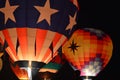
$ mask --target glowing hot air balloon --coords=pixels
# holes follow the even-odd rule
[[[64,43],[67,39],[67,37],[72,29],[76,23],[76,18],[78,10],[78,6],[76,1],[74,0],[21,0],[0,0],[0,42],[4,47],[4,48],[9,55],[12,60],[13,60],[14,64],[18,64],[20,68],[27,68],[28,72],[32,72],[31,70],[35,68],[35,69],[39,69],[40,68],[47,63],[53,58],[57,55],[57,51]],[[28,75],[30,79],[31,80],[32,79],[31,75]]]
[[[65,55],[67,59],[70,63],[71,66],[72,64],[72,67],[81,71],[81,75],[79,76],[97,76],[97,75],[100,71],[104,69],[104,68],[108,63],[112,55],[113,46],[111,38],[106,34],[100,30],[92,28],[81,28],[83,29],[79,29],[73,32],[72,36],[70,37],[69,41],[66,42],[62,49],[63,49],[63,54]],[[83,79],[86,80],[90,80],[88,79]]]
[[[49,63],[42,67],[39,71],[39,77],[44,79],[44,80],[49,78],[53,78],[54,75],[60,70],[62,66],[65,62],[66,61],[64,55],[58,55],[54,57]]]
[[[60,56],[61,55],[58,55],[56,56],[47,64],[40,69],[39,72],[46,72],[47,71],[53,73],[57,73],[58,71],[62,66],[65,62],[65,60],[64,55]]]

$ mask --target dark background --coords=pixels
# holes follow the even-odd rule
[[[91,27],[99,29],[103,31],[108,34],[111,38],[113,42],[113,55],[110,61],[103,71],[101,71],[97,77],[96,76],[95,80],[115,80],[119,79],[120,73],[119,75],[120,69],[120,46],[119,33],[120,35],[119,31],[119,27],[120,25],[117,23],[120,23],[120,18],[118,14],[119,8],[118,10],[118,5],[116,4],[118,4],[116,0],[79,0],[80,8],[80,14],[78,24],[80,26]]]
[[[119,13],[118,15],[118,13],[120,9],[118,9],[118,2],[117,2],[114,0],[79,0],[80,9],[77,26],[81,28],[82,27],[90,27],[99,29],[103,31],[108,34],[111,38],[113,42],[113,54],[111,59],[107,66],[104,69],[104,70],[99,73],[98,76],[95,77],[95,80],[115,80],[119,79],[120,73],[119,75],[120,69],[120,51],[119,53],[120,47],[120,43],[119,39],[120,33],[119,29],[120,25],[117,23],[120,23]],[[17,80],[17,78],[11,70],[9,66],[9,64],[8,60],[7,55],[2,56],[3,62],[4,62],[2,71],[0,73],[0,80]],[[67,64],[66,64],[60,69],[62,70],[58,73],[61,78],[61,80],[74,80],[71,78],[74,73],[73,72],[72,68]],[[38,77],[37,75],[36,77]]]

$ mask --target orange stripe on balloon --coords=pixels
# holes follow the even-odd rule
[[[51,31],[47,31],[47,33],[44,41],[41,49],[39,57],[39,61],[41,61],[48,49],[53,41],[55,34],[55,32]]]
[[[61,48],[62,46],[67,39],[64,35],[56,33],[56,34],[53,41],[53,53],[55,53],[59,50],[60,46]],[[56,39],[56,37],[57,37],[57,38]]]
[[[60,39],[62,35],[57,33],[56,33],[53,40],[53,48],[55,46]]]
[[[18,59],[13,53],[10,47],[8,47],[5,49],[8,54],[14,62],[18,60]]]
[[[41,55],[40,51],[41,51],[44,41],[46,37],[47,31],[45,31],[47,30],[37,29],[36,36],[36,60],[39,56],[40,55]]]
[[[12,55],[16,58],[13,59],[16,60],[19,58],[16,56],[16,52],[13,44],[12,45],[11,36],[10,38],[8,30],[3,30],[3,33],[6,40],[10,48],[11,52],[12,53],[8,55]]]
[[[42,59],[43,63],[49,56],[52,57],[52,53],[50,49],[49,48]]]
[[[27,53],[28,49],[27,48],[28,43],[27,45],[27,29],[25,28],[17,28],[17,33],[20,46],[21,52],[23,53],[19,53],[17,54],[22,54],[23,57],[20,59],[24,58],[22,59],[26,59],[28,54]]]

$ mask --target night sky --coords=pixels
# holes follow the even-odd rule
[[[111,38],[113,42],[113,54],[111,59],[107,66],[104,69],[104,70],[99,73],[98,76],[95,77],[95,80],[115,80],[119,79],[120,73],[119,75],[120,67],[120,54],[119,49],[120,51],[120,46],[119,36],[120,32],[119,34],[118,15],[118,7],[117,2],[109,0],[79,0],[80,8],[80,9],[77,26],[81,28],[82,27],[90,27],[99,29],[103,31],[108,34]],[[1,72],[0,73],[0,80],[18,80],[17,78],[11,70],[9,64],[8,59],[8,55],[4,55],[3,57],[2,55],[3,63],[3,68]],[[63,65],[59,73],[58,74],[60,78],[61,76],[61,80],[73,80],[72,74],[73,76],[74,72],[72,69],[68,64],[64,64],[66,65]],[[67,73],[67,77],[66,75]],[[38,77],[37,75],[36,77]]]

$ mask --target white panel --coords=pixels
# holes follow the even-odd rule
[[[36,29],[30,28],[28,28],[27,31],[27,37],[28,41],[27,39],[28,43],[28,51],[27,55],[28,53],[28,58],[29,60],[33,60],[34,59],[35,61],[35,47],[36,33]]]
[[[49,31],[48,31],[45,39],[43,45],[38,59],[41,59],[38,61],[41,61],[49,47],[52,42],[55,35],[55,32]]]
[[[13,45],[16,52],[16,50],[17,38],[16,28],[10,28],[12,29],[8,29],[9,35]]]

